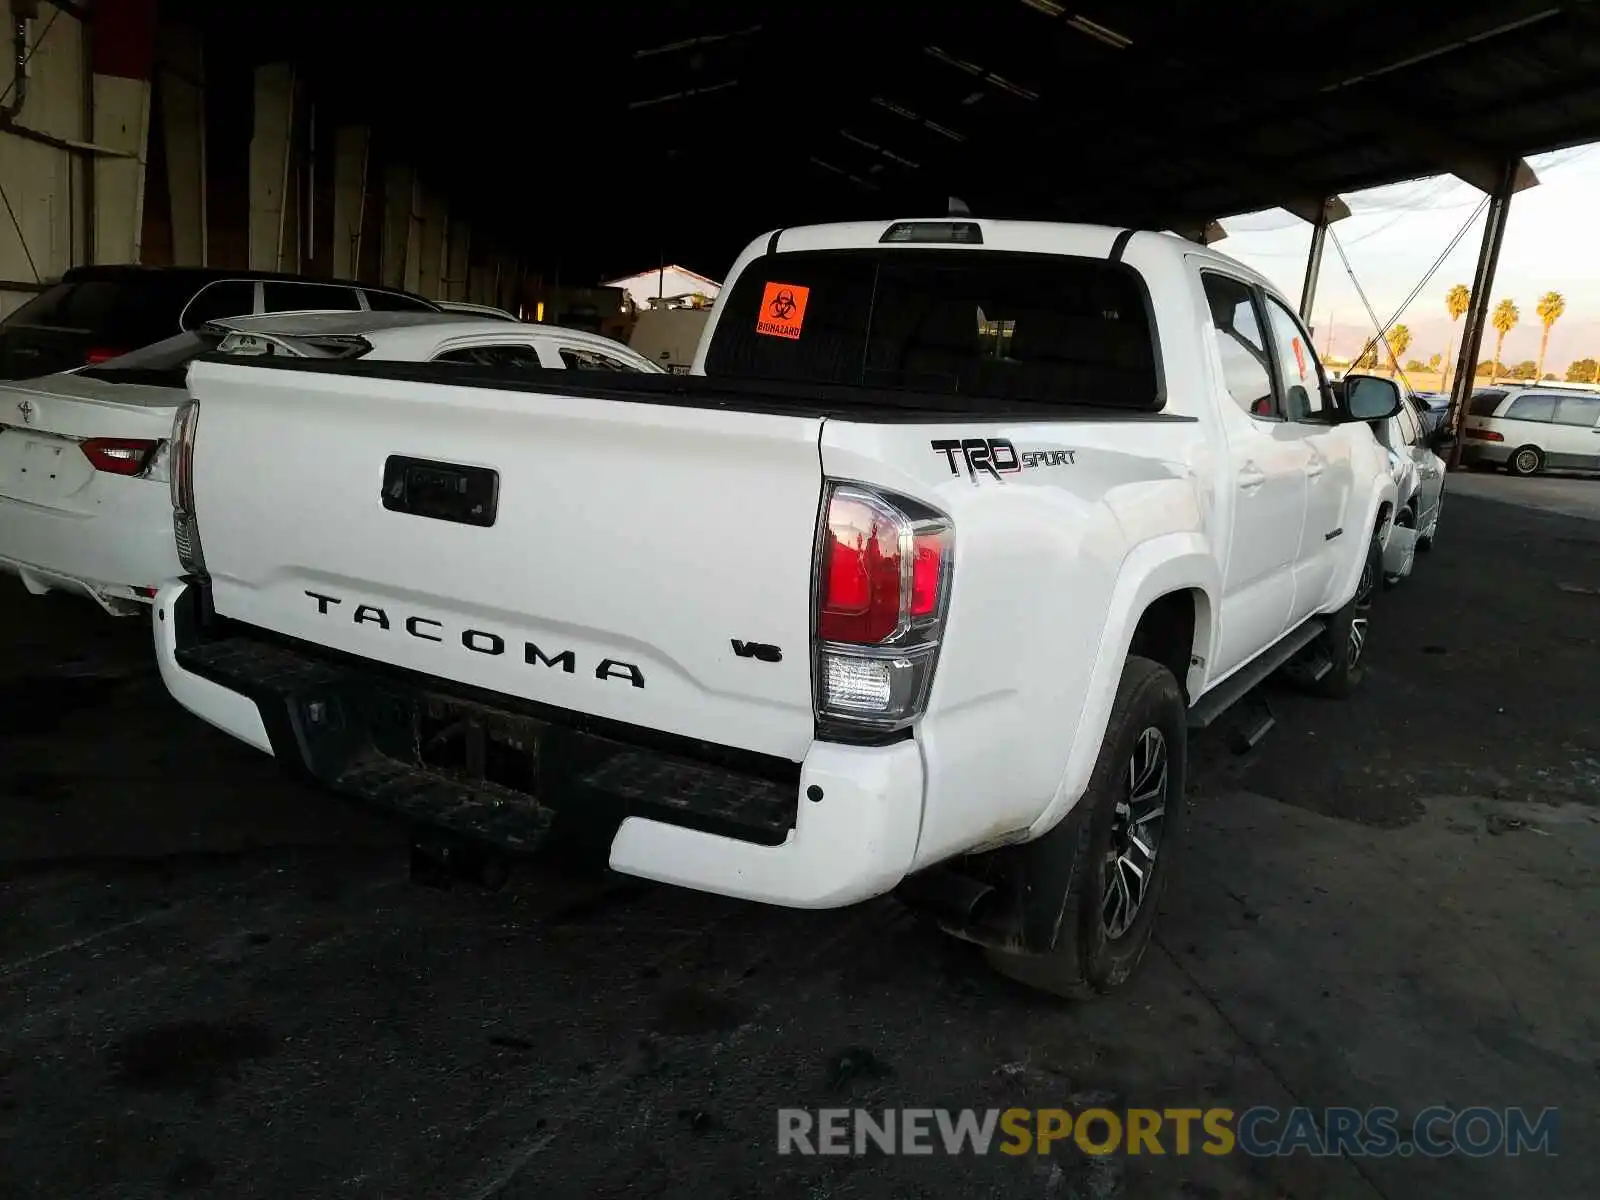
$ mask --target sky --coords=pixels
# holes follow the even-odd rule
[[[1553,289],[1566,297],[1566,312],[1552,328],[1544,370],[1561,376],[1572,359],[1600,355],[1600,143],[1528,158],[1540,183],[1513,196],[1491,304],[1509,296],[1520,310],[1520,322],[1506,338],[1502,361],[1510,364],[1537,357],[1541,325],[1535,309],[1541,295]],[[1387,323],[1470,217],[1473,224],[1400,318],[1414,336],[1405,358],[1426,359],[1456,344],[1444,304],[1445,293],[1456,283],[1471,285],[1485,220],[1478,208],[1484,194],[1450,175],[1344,195],[1352,216],[1331,226],[1381,322]],[[1229,236],[1212,246],[1267,275],[1294,302],[1301,297],[1311,226],[1289,213],[1276,209],[1222,220]],[[1333,354],[1349,357],[1373,334],[1373,326],[1330,237],[1325,251],[1311,323],[1318,349],[1326,352],[1331,332]],[[1481,359],[1492,356],[1495,331],[1487,329]]]

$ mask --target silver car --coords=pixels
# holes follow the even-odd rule
[[[1513,475],[1530,476],[1548,469],[1600,472],[1600,394],[1546,385],[1482,388],[1474,392],[1469,404],[1464,432],[1463,460],[1469,463],[1500,465]]]

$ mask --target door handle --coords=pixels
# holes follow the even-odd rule
[[[1259,487],[1266,482],[1266,475],[1252,466],[1248,466],[1240,471],[1238,478],[1241,489],[1248,491]]]
[[[1326,464],[1320,460],[1313,460],[1307,469],[1307,476],[1310,478],[1315,478],[1320,476],[1324,472]]]

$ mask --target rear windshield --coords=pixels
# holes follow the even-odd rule
[[[78,374],[107,382],[182,388],[186,386],[187,366],[193,359],[216,349],[225,334],[221,330],[182,333],[97,365],[82,369]]]
[[[876,248],[767,255],[750,263],[724,301],[706,363],[707,375],[903,390],[987,399],[1158,411],[1163,405],[1159,364],[1143,281],[1132,268],[1100,259],[987,251]]]
[[[1486,389],[1474,392],[1469,405],[1469,414],[1474,416],[1485,417],[1493,416],[1500,403],[1505,399],[1506,392],[1501,390],[1490,390]]]
[[[90,335],[115,347],[135,348],[166,337],[179,330],[179,314],[194,292],[192,282],[181,285],[155,277],[141,278],[138,284],[106,280],[59,283],[10,314],[3,323],[7,330],[19,327],[45,328]]]

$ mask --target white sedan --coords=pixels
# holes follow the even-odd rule
[[[1386,583],[1395,584],[1412,572],[1417,550],[1429,551],[1437,537],[1445,484],[1446,464],[1434,451],[1432,444],[1435,434],[1425,433],[1413,405],[1403,404],[1398,412],[1385,422],[1376,423],[1375,434],[1387,450],[1398,491],[1395,526],[1383,558]]]
[[[257,315],[227,319],[90,367],[35,379],[0,383],[0,571],[14,574],[36,595],[59,589],[86,595],[115,615],[141,612],[158,585],[182,573],[175,553],[168,489],[168,440],[177,406],[186,398],[187,364],[207,352],[467,363],[506,370],[578,369],[661,373],[661,368],[618,342],[587,332],[460,313],[362,312]]]

